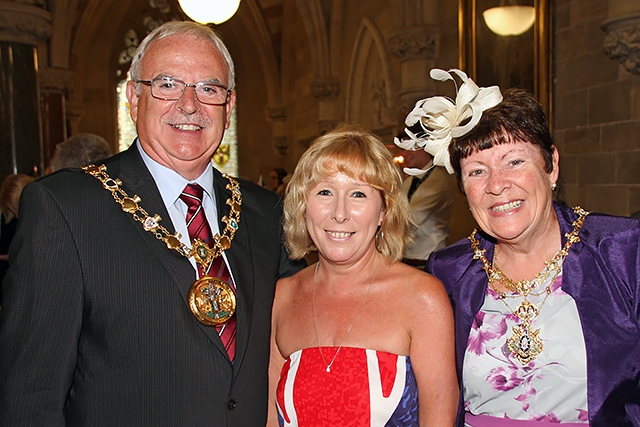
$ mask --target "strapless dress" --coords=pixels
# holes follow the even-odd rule
[[[369,426],[374,427],[418,427],[418,392],[417,385],[409,357],[364,348],[342,347],[336,357],[328,372],[318,347],[301,349],[293,353],[286,360],[281,373],[276,395],[280,426],[323,427]],[[327,363],[331,363],[339,347],[322,347],[322,354]]]

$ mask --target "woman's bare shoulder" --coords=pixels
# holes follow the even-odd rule
[[[390,275],[397,277],[397,281],[404,282],[407,286],[426,287],[424,288],[443,286],[439,279],[424,271],[400,262],[398,262],[391,265],[389,271]]]
[[[276,289],[275,304],[288,301],[296,295],[296,294],[307,281],[312,280],[315,266],[308,266],[291,276],[279,279],[276,284]]]
[[[429,301],[433,303],[441,303],[445,302],[449,304],[448,297],[441,281],[430,274],[411,266],[399,262],[391,266],[388,272],[389,277],[394,281],[393,287],[399,296],[409,302],[415,302],[422,299],[422,302]]]

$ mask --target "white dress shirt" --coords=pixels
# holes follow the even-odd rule
[[[186,220],[188,206],[180,199],[180,195],[188,183],[196,183],[203,188],[203,208],[212,233],[215,234],[219,233],[217,210],[213,185],[213,166],[209,167],[197,178],[191,181],[187,180],[173,170],[158,163],[147,154],[136,138],[136,145],[144,162],[155,181],[175,230],[181,234],[180,239],[187,247],[191,247]],[[197,264],[193,258],[188,259],[197,272]],[[223,256],[230,273],[231,269],[223,251]]]

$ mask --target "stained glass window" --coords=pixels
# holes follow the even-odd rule
[[[137,135],[136,131],[135,124],[130,117],[130,107],[126,95],[126,86],[127,80],[125,79],[120,82],[117,87],[117,98],[118,110],[117,114],[118,126],[118,151],[125,151],[131,144]]]

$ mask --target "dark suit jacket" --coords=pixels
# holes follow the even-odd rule
[[[289,260],[281,242],[281,210],[277,194],[240,179],[243,202],[238,232],[226,254],[237,285],[237,346],[235,363],[231,364],[214,328],[201,325],[189,312],[187,294],[197,275],[189,261],[147,231],[117,204],[96,178],[76,169],[62,171],[33,183],[24,189],[17,233],[10,254],[12,264],[3,286],[5,300],[0,313],[0,426],[51,426],[72,425],[101,426],[264,426],[266,418],[271,307],[276,279],[298,272],[303,264]],[[154,181],[135,147],[106,161],[110,177],[122,179],[124,189],[130,196],[138,195],[146,212],[162,216],[162,224],[173,233],[173,227]],[[226,182],[216,170],[214,182],[219,218],[228,213]]]

